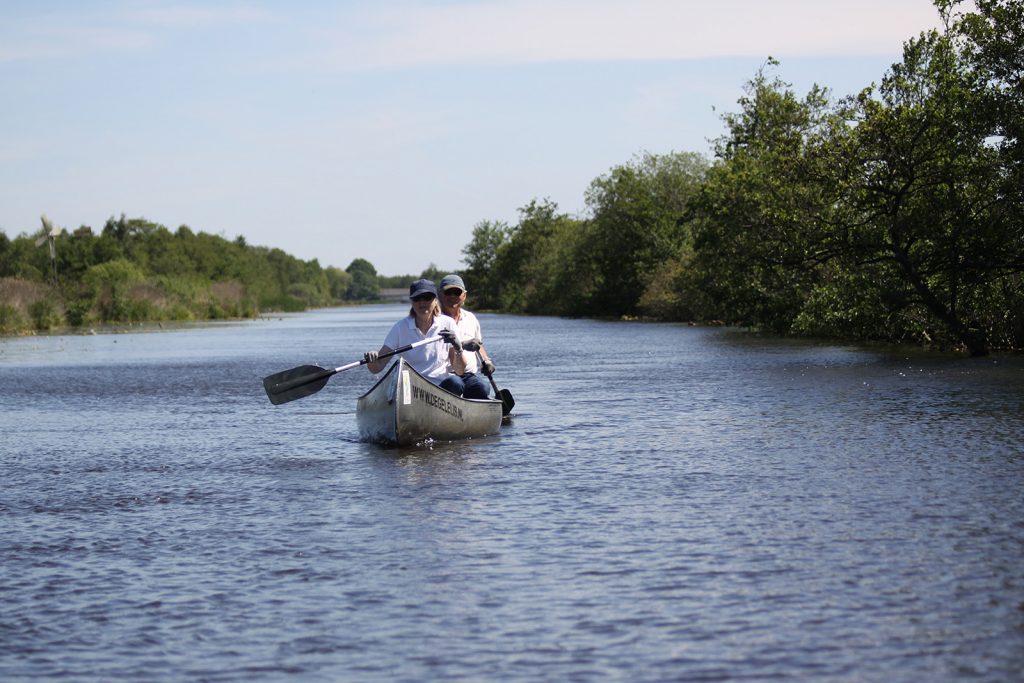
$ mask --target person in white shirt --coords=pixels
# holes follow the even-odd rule
[[[434,384],[456,395],[462,396],[466,387],[460,375],[466,372],[466,355],[463,351],[455,320],[441,313],[435,285],[431,280],[421,279],[412,283],[409,296],[411,303],[409,315],[396,322],[388,333],[379,351],[369,351],[364,354],[365,365],[371,373],[375,374],[387,367],[387,360],[378,357],[401,347],[435,336],[442,336],[441,340],[414,348],[404,353],[405,360],[418,372]]]
[[[466,368],[460,375],[464,385],[464,396],[468,398],[488,398],[490,393],[490,384],[478,374],[482,364],[483,373],[489,377],[494,372],[495,367],[482,343],[482,333],[478,319],[473,313],[463,308],[467,292],[464,281],[460,276],[452,274],[444,277],[440,282],[442,312],[456,322],[460,342],[474,341],[478,347],[481,363],[478,363],[477,354],[468,350],[463,354]]]

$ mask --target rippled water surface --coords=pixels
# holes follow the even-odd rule
[[[356,441],[354,399],[372,384],[363,367],[338,374],[316,395],[275,408],[262,392],[262,376],[308,362],[335,368],[376,347],[404,306],[328,310],[255,322],[135,333],[0,340],[0,680],[622,681],[793,680],[834,681],[1024,680],[1024,361],[1020,357],[964,358],[770,340],[724,329],[481,315],[499,384],[516,396],[515,419],[494,438],[411,449],[383,449]]]

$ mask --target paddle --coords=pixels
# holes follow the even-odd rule
[[[502,402],[502,412],[503,416],[509,415],[516,402],[508,389],[499,389],[491,373],[485,369],[482,357],[478,349],[476,352],[481,369],[490,382],[495,392],[496,397],[499,397]]]
[[[335,374],[368,363],[365,359],[328,370],[315,365],[304,365],[263,378],[264,387],[271,402],[276,405],[296,400],[320,391],[326,384],[329,378]],[[402,353],[423,345],[441,340],[441,336],[433,336],[379,355],[377,359],[382,359]]]

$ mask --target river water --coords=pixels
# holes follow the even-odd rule
[[[454,444],[390,450],[357,442],[354,399],[372,384],[364,367],[337,374],[320,393],[277,407],[268,403],[260,378],[302,363],[340,366],[377,347],[402,305],[327,310],[257,321],[94,335],[0,339],[0,680],[151,681],[719,681],[1014,681],[1024,679],[1024,358],[1000,356],[978,359],[768,339],[729,329],[481,315],[499,386],[516,396],[515,419],[497,436]]]

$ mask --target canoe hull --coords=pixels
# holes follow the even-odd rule
[[[400,357],[373,387],[357,401],[357,424],[361,441],[400,446],[413,445],[427,440],[450,441],[487,436],[498,432],[502,421],[502,402],[498,400],[477,400],[458,397],[433,384],[419,374]]]

